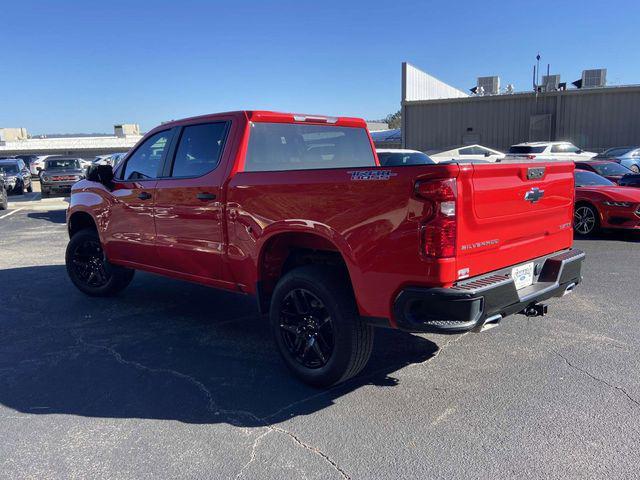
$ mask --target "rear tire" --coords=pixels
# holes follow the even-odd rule
[[[50,194],[49,190],[43,189],[41,191],[41,197],[43,198],[47,198],[51,195]]]
[[[8,208],[8,201],[7,194],[6,190],[2,190],[0,194],[0,210],[7,210]]]
[[[284,361],[293,374],[305,383],[318,387],[328,387],[343,382],[356,375],[364,368],[371,354],[374,334],[372,327],[361,320],[347,275],[334,268],[316,265],[295,268],[281,278],[272,295],[270,311],[270,323],[275,342]]]
[[[27,190],[28,193],[32,193],[33,191],[33,187],[32,183],[30,183],[26,190]]]
[[[580,204],[575,206],[574,215],[574,223],[573,221],[574,232],[579,236],[585,237],[596,233],[600,228],[599,215],[597,211],[593,206],[586,204]]]
[[[92,229],[83,229],[72,236],[67,246],[65,258],[68,275],[74,285],[81,291],[89,296],[104,297],[114,295],[126,288],[132,280],[136,270],[130,269],[110,264],[104,256],[99,237],[96,231]]]

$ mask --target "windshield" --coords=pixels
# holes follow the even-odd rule
[[[575,181],[576,187],[591,186],[612,186],[616,184],[603,177],[595,173],[587,171],[575,171]]]
[[[632,147],[617,147],[606,150],[595,157],[596,158],[605,158],[620,157],[625,155],[635,148]]]
[[[45,164],[45,170],[66,169],[80,169],[79,161],[76,159],[58,159],[56,160],[47,160]]]
[[[17,165],[13,164],[0,164],[0,172],[4,173],[8,175],[16,174],[18,173],[18,169]]]
[[[375,167],[376,165],[370,141],[366,129],[360,128],[325,125],[305,125],[299,124],[251,122],[248,148],[245,163],[245,171],[272,171],[360,167]]]
[[[532,154],[541,153],[545,150],[546,146],[513,146],[509,148],[508,154]]]
[[[625,167],[617,163],[612,162],[604,164],[597,164],[593,165],[593,167],[597,173],[604,176],[619,175],[625,175],[631,173],[631,171]]]
[[[415,165],[436,164],[433,160],[424,153],[416,152],[378,152],[378,156],[381,166],[392,166]]]

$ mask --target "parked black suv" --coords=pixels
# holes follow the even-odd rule
[[[32,183],[30,171],[23,160],[18,158],[0,160],[0,172],[4,173],[6,178],[5,185],[8,192],[16,194],[23,194],[25,189],[29,192],[32,192]]]
[[[8,208],[8,204],[7,191],[5,185],[5,178],[6,178],[4,174],[0,172],[0,210],[5,210]]]

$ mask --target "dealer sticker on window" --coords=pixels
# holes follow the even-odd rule
[[[526,264],[515,267],[512,270],[512,277],[514,281],[517,290],[530,286],[533,282],[534,264],[535,263],[531,262]]]

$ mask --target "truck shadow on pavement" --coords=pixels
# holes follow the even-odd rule
[[[266,319],[257,316],[253,299],[138,272],[131,286],[117,297],[106,299],[85,297],[67,279],[64,266],[41,266],[0,270],[0,332],[0,404],[25,414],[64,414],[90,417],[162,419],[194,423],[227,423],[244,427],[272,425],[299,415],[307,415],[331,406],[336,399],[363,386],[393,387],[399,382],[392,374],[405,366],[426,361],[438,352],[436,344],[421,337],[388,330],[378,330],[373,355],[367,367],[357,378],[325,392],[300,383],[290,375],[275,350]]]
[[[37,212],[31,212],[27,214],[27,217],[31,219],[42,220],[57,224],[66,224],[66,210],[62,209],[58,210],[53,210]]]

